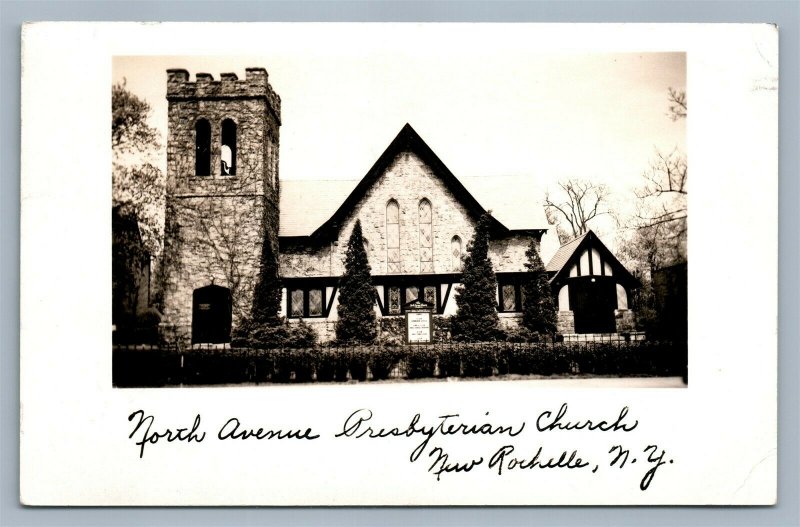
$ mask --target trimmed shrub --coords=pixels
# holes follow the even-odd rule
[[[314,359],[316,366],[316,380],[319,382],[329,382],[334,380],[336,368],[336,352],[332,349],[322,348],[315,351]]]
[[[457,377],[461,375],[461,365],[462,345],[454,345],[452,346],[443,347],[438,350],[438,355],[439,377]]]
[[[497,345],[490,343],[481,343],[464,346],[461,356],[463,367],[463,375],[466,377],[485,377],[493,375],[497,364]]]
[[[360,220],[356,220],[347,247],[344,264],[345,270],[340,280],[339,290],[338,317],[336,325],[336,340],[343,343],[369,343],[374,342],[376,335],[376,319],[374,310],[375,300],[375,291],[372,285],[371,270],[365,250]]]
[[[276,349],[283,348],[288,339],[289,332],[286,324],[272,325],[274,324],[254,324],[249,328],[247,340],[248,347],[263,349]]]
[[[386,347],[365,346],[354,348],[317,346],[292,349],[203,348],[180,351],[154,348],[115,348],[113,354],[113,382],[115,386],[158,386],[182,384],[212,384],[254,382],[311,382],[316,377],[317,382],[346,381],[349,377],[360,382],[368,379],[370,371],[374,380],[386,379],[398,365],[408,379],[429,378],[438,372],[439,377],[471,376],[480,377],[509,373],[524,375],[565,375],[582,374],[627,376],[636,375],[686,375],[687,353],[686,343],[637,341],[633,342],[561,343],[514,343],[496,342],[429,346],[417,345]]]
[[[407,354],[406,359],[406,374],[407,378],[412,379],[433,377],[437,361],[437,355],[434,348],[422,345],[408,346],[406,349]]]
[[[383,348],[374,350],[370,355],[369,360],[369,368],[372,374],[373,380],[381,380],[388,379],[392,371],[398,364],[402,355],[398,349],[389,347],[391,348]]]
[[[369,360],[369,350],[362,347],[357,347],[350,350],[348,360],[350,375],[353,380],[364,381],[367,379],[367,368]]]
[[[296,323],[289,323],[287,326],[286,338],[283,346],[290,348],[311,348],[315,346],[318,340],[318,336],[314,328],[301,319]]]
[[[491,260],[488,255],[489,236],[493,217],[488,213],[484,213],[477,224],[473,238],[468,244],[464,262],[461,283],[456,289],[455,299],[458,309],[452,320],[452,334],[456,340],[471,342],[482,342],[496,340],[500,334],[496,301],[497,283]]]
[[[273,378],[274,382],[289,382],[293,380],[296,382],[311,382],[314,370],[314,354],[312,350],[304,349],[282,349],[273,351],[275,359],[275,367]]]
[[[316,346],[318,338],[316,331],[311,326],[301,319],[296,323],[290,323],[285,319],[281,319],[277,325],[270,322],[260,323],[253,323],[244,319],[232,334],[231,347],[236,348],[274,349],[289,348],[293,349],[304,348],[311,348]]]
[[[539,243],[532,237],[526,253],[527,261],[525,265],[527,270],[522,287],[522,294],[524,299],[522,307],[523,313],[522,324],[530,333],[553,334],[556,330],[556,308],[545,268],[539,253]]]

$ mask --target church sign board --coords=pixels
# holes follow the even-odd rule
[[[407,344],[427,344],[432,342],[433,329],[432,318],[432,304],[417,300],[405,304],[405,339]]]

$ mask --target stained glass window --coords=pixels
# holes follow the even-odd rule
[[[503,311],[516,311],[515,285],[502,285],[502,291]]]
[[[387,230],[386,234],[387,244],[387,273],[401,273],[399,245],[400,247],[399,232],[399,208],[398,204],[395,200],[391,200],[387,203],[386,212],[386,226]]]
[[[401,314],[400,295],[400,287],[389,287],[389,298],[388,302],[389,314]]]
[[[462,248],[462,242],[460,236],[453,236],[451,243],[451,269],[454,271],[462,271],[462,262],[461,258]]]
[[[309,292],[309,316],[321,316],[323,311],[322,302],[322,291],[319,289],[310,289]]]
[[[432,248],[433,233],[432,230],[432,208],[431,203],[426,199],[422,199],[419,205],[419,232],[420,262],[420,273],[433,273]]]
[[[291,291],[291,316],[296,317],[302,317],[304,314],[304,297],[303,290],[297,289]]]

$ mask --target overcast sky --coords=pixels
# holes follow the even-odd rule
[[[667,152],[676,147],[685,152],[685,121],[672,122],[668,117],[668,88],[686,89],[685,53],[566,54],[537,54],[525,50],[481,55],[473,50],[469,53],[447,48],[424,54],[399,52],[374,54],[367,49],[337,53],[330,50],[279,51],[272,55],[240,57],[116,57],[113,64],[113,82],[126,78],[128,89],[152,104],[152,122],[166,139],[166,68],[187,68],[193,81],[196,72],[208,72],[218,79],[221,72],[235,72],[243,80],[245,67],[266,67],[270,82],[282,99],[280,175],[284,179],[360,179],[407,121],[415,129],[457,177],[512,175],[527,177],[540,188],[551,188],[558,181],[572,176],[604,183],[615,193],[619,207],[624,207],[657,148]]]

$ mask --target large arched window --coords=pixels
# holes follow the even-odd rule
[[[432,207],[430,202],[426,199],[422,199],[419,204],[419,247],[420,269],[420,273],[433,273],[432,247],[433,236],[432,227]]]
[[[196,153],[196,160],[195,175],[200,176],[209,176],[211,169],[211,128],[209,122],[205,119],[199,119],[195,125]]]
[[[387,251],[387,273],[401,273],[400,257],[399,222],[399,205],[393,198],[387,203],[386,210],[386,229]]]
[[[235,122],[230,119],[226,119],[222,122],[221,135],[221,175],[236,175],[236,143],[237,127]]]
[[[456,235],[451,240],[451,269],[454,271],[462,271],[462,262],[461,258],[462,254],[462,242],[460,237]]]

